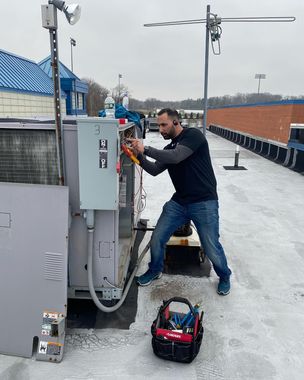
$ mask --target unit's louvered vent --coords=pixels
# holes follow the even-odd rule
[[[9,182],[58,185],[57,157],[56,153],[55,134],[55,130],[40,130],[0,129],[0,182]]]
[[[64,263],[63,258],[64,260],[63,254],[59,253],[46,252],[45,255],[45,262],[44,271],[45,279],[57,281],[62,281],[64,276],[63,277],[64,269]]]

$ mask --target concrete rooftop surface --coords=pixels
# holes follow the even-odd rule
[[[17,357],[0,355],[0,380],[39,380],[43,379],[66,380],[134,379],[154,379],[259,380],[303,380],[304,366],[304,181],[303,176],[241,147],[239,164],[248,170],[225,170],[223,166],[234,166],[235,144],[220,137],[207,132],[213,165],[217,177],[220,206],[220,225],[221,241],[233,273],[231,293],[225,297],[217,295],[216,288],[218,280],[212,269],[210,277],[201,278],[186,276],[165,274],[150,286],[138,289],[138,307],[135,321],[128,330],[116,329],[83,330],[77,329],[67,331],[65,353],[61,363],[56,364]],[[204,312],[204,336],[199,354],[190,365],[166,361],[155,356],[152,351],[150,327],[163,300],[174,296],[187,297],[193,304],[199,302]],[[156,177],[144,174],[144,187],[147,194],[146,207],[141,217],[149,219],[148,225],[154,226],[163,203],[170,198],[173,190],[168,174],[163,173]],[[160,148],[166,144],[158,132],[148,132],[145,144]],[[149,259],[149,252],[142,263],[138,273],[144,273]],[[150,238],[148,232],[140,246],[140,252]]]

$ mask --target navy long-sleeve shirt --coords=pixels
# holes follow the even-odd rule
[[[216,180],[212,166],[207,140],[200,130],[193,128],[184,128],[182,132],[176,137],[162,150],[156,149],[152,147],[146,147],[145,151],[145,155],[157,160],[154,162],[150,161],[143,155],[139,155],[139,159],[144,170],[150,174],[155,176],[167,169],[170,176],[176,192],[173,194],[172,199],[181,204],[186,204],[209,200],[217,200]]]

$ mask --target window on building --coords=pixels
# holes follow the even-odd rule
[[[83,94],[81,93],[76,94],[78,95],[78,109],[81,109],[82,111],[83,107]]]

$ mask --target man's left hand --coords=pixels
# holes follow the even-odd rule
[[[144,152],[144,146],[142,142],[138,139],[128,138],[126,140],[131,144],[132,150],[133,150],[135,154],[141,153],[142,155]]]

